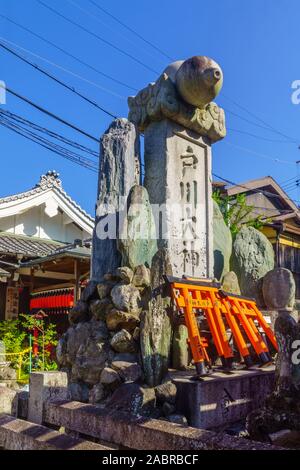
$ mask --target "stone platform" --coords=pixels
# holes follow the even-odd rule
[[[275,366],[271,366],[264,368],[253,368],[250,370],[237,370],[227,375],[219,370],[214,370],[209,376],[201,378],[201,380],[195,380],[195,376],[193,371],[184,372],[174,371],[170,371],[171,377],[177,388],[177,411],[184,414],[187,418],[189,425],[197,428],[206,429],[224,428],[228,425],[239,421],[245,419],[249,412],[262,406],[267,395],[271,393],[274,387],[275,375]]]

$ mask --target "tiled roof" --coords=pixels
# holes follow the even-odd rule
[[[52,253],[59,248],[65,245],[62,243],[56,242],[39,239],[33,237],[23,236],[16,235],[5,232],[0,232],[0,253],[11,254],[19,254],[30,257],[39,257],[48,255]]]
[[[15,201],[35,195],[48,190],[49,189],[54,189],[70,203],[75,209],[81,213],[92,222],[94,219],[78,204],[65,192],[62,186],[61,180],[59,178],[59,174],[54,171],[49,171],[40,177],[40,181],[33,189],[20,193],[11,196],[7,196],[0,199],[0,204]]]

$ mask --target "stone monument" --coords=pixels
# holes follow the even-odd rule
[[[187,275],[199,277],[213,277],[213,239],[212,230],[213,208],[211,194],[211,145],[225,136],[224,111],[211,101],[221,89],[223,77],[219,65],[209,58],[196,56],[190,59],[170,64],[156,82],[149,85],[138,93],[136,97],[129,98],[129,118],[145,136],[144,158],[145,162],[145,177],[144,181],[155,216],[158,244],[158,248],[166,248],[172,265],[173,275],[178,276]]]

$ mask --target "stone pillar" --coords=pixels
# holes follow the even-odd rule
[[[184,127],[166,119],[162,121],[152,123],[145,129],[145,176],[144,185],[148,191],[150,202],[160,207],[161,217],[156,217],[159,248],[167,247],[174,275],[180,277],[184,274],[197,277],[213,277],[213,271],[212,197],[211,182],[211,150],[209,141],[192,131],[187,132]],[[159,213],[154,209],[155,215]]]
[[[135,126],[126,119],[120,118],[113,121],[108,129],[101,138],[99,175],[95,227],[93,237],[93,242],[91,272],[93,280],[101,281],[103,275],[114,270],[121,265],[121,256],[117,248],[117,239],[119,231],[119,214],[125,206],[128,194],[132,186],[140,183],[139,140]],[[107,231],[107,237],[104,235]]]
[[[145,175],[144,184],[148,192],[155,219],[159,249],[166,249],[175,276],[213,277],[213,235],[212,231],[213,211],[211,182],[211,144],[225,136],[224,112],[215,104],[210,102],[217,94],[222,84],[222,71],[215,62],[205,57],[194,57],[184,62],[177,62],[168,67],[157,81],[139,92],[137,96],[128,100],[130,109],[129,118],[145,134]]]
[[[42,424],[43,420],[43,412],[44,402],[48,400],[70,400],[70,397],[68,389],[68,380],[66,372],[52,371],[47,372],[35,372],[30,374],[29,396],[28,407],[28,421],[39,424]]]

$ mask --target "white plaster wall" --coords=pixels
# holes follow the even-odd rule
[[[91,235],[84,231],[72,222],[59,210],[57,214],[50,218],[45,212],[45,203],[43,205],[29,209],[23,213],[18,215],[0,218],[0,231],[22,235],[32,236],[44,239],[48,239],[64,242],[72,242],[76,239],[81,239],[90,238]]]

